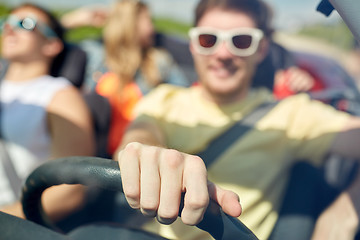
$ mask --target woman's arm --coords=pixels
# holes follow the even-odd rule
[[[58,92],[53,99],[48,107],[48,123],[52,141],[51,158],[57,158],[69,156],[90,156],[94,154],[95,148],[94,136],[91,116],[86,104],[78,90],[74,87],[70,87]],[[59,220],[81,207],[84,202],[85,192],[85,187],[78,185],[61,185],[46,190],[43,195],[43,206],[48,215],[54,220]]]

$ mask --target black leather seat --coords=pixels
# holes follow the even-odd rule
[[[87,61],[87,56],[85,51],[75,44],[70,43],[66,43],[63,52],[55,59],[51,69],[51,75],[56,77],[61,76],[67,78],[75,86],[79,88],[81,87],[84,81],[85,77],[85,73]]]

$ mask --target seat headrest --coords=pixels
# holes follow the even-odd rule
[[[85,77],[85,72],[86,68],[87,58],[86,52],[76,45],[70,43],[66,43],[62,52],[55,59],[52,66],[51,71],[51,75],[55,77],[61,76],[67,78],[73,85],[77,87],[81,87],[84,81]]]

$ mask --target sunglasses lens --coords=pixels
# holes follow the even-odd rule
[[[5,24],[7,24],[16,29],[24,29],[30,31],[31,31],[35,28],[36,24],[35,20],[31,19],[32,18],[27,17],[23,19],[19,19],[18,17],[11,15],[10,15],[5,22]]]
[[[235,47],[239,49],[246,49],[250,47],[252,42],[252,36],[248,35],[237,35],[232,38],[232,41]]]
[[[21,27],[27,30],[33,30],[35,27],[35,21],[30,18],[24,18],[24,19],[20,21],[20,23]]]
[[[209,34],[200,34],[199,37],[199,42],[200,46],[206,48],[210,48],[214,46],[217,40],[217,37],[215,35]]]

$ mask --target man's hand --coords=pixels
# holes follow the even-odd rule
[[[135,209],[140,209],[143,214],[147,216],[156,217],[160,223],[170,224],[177,219],[181,198],[181,194],[185,192],[184,205],[181,214],[181,218],[184,223],[190,225],[195,225],[200,222],[209,203],[209,196],[223,208],[224,212],[232,216],[237,217],[241,214],[241,207],[238,196],[234,193],[220,188],[207,180],[207,173],[205,165],[202,159],[196,156],[179,152],[175,150],[145,145],[138,143],[129,143],[123,150],[119,152],[117,157],[121,173],[124,193],[130,206]]]
[[[312,240],[335,240],[339,239],[346,240],[353,240],[355,236],[359,220],[351,199],[347,192],[343,192],[339,197],[330,207],[323,212],[317,220]]]

